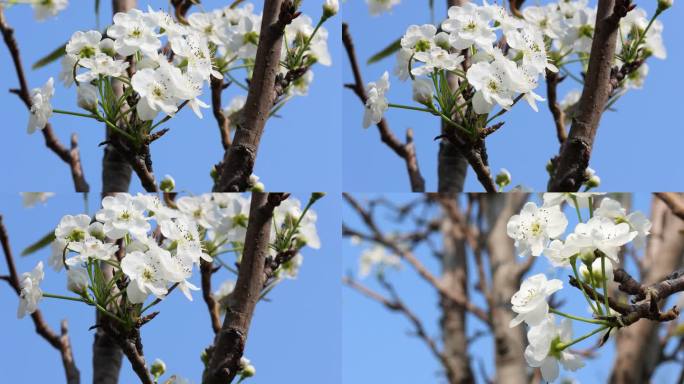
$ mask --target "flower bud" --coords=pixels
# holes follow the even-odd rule
[[[658,0],[657,5],[657,12],[661,12],[673,6],[673,0]]]
[[[68,290],[78,294],[82,294],[85,290],[86,292],[89,282],[89,278],[87,273],[84,268],[79,268],[73,267],[68,269],[67,274],[67,288]]]
[[[156,359],[152,364],[150,369],[150,373],[156,378],[158,378],[164,374],[166,370],[166,366],[164,362],[160,359]]]
[[[161,182],[160,183],[160,189],[164,192],[172,192],[175,188],[175,180],[169,175],[165,175]]]
[[[601,181],[599,176],[595,175],[591,177],[585,184],[588,189],[595,188],[599,187]]]
[[[592,270],[590,275],[589,270],[585,264],[580,266],[580,273],[583,279],[589,282],[593,281],[596,285],[601,285],[605,279],[608,283],[613,280],[613,266],[610,260],[601,261],[603,260],[600,258],[596,258],[591,264]],[[603,268],[602,263],[605,262],[605,276],[603,273]]]
[[[255,375],[256,371],[255,367],[251,364],[250,360],[244,357],[241,357],[240,362],[240,373],[243,378],[251,377]]]
[[[98,91],[96,87],[89,83],[80,83],[77,89],[77,102],[78,106],[88,111],[92,111],[96,109],[98,101]]]
[[[310,203],[312,204],[318,200],[322,198],[327,194],[323,192],[312,192],[310,198]]]
[[[323,19],[325,20],[335,15],[339,12],[339,4],[338,0],[325,0],[325,2],[323,5]]]
[[[495,181],[499,188],[503,188],[511,183],[511,176],[510,172],[506,169],[502,168],[498,174],[496,176]]]
[[[592,263],[595,259],[596,257],[593,251],[589,251],[587,252],[582,252],[579,254],[579,258],[581,259],[583,263],[588,264]]]
[[[433,84],[430,80],[426,79],[418,78],[413,83],[413,100],[419,103],[427,106],[432,105],[433,89]]]
[[[259,177],[253,174],[249,176],[248,185],[249,186],[251,191],[254,192],[263,192],[265,191],[265,187],[263,183],[259,182]]]

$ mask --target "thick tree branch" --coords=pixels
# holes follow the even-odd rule
[[[73,181],[76,192],[89,192],[89,186],[85,178],[78,150],[77,137],[75,133],[71,137],[71,148],[68,149],[61,144],[52,130],[51,124],[47,123],[45,127],[41,130],[45,141],[45,145],[51,150],[64,162],[70,167]],[[25,76],[20,54],[18,43],[15,38],[13,28],[8,24],[4,14],[4,6],[0,3],[0,32],[2,33],[4,41],[10,52],[20,86],[19,90],[14,90],[29,111],[31,107],[31,100],[29,87]]]
[[[585,180],[585,171],[589,164],[591,153],[601,117],[613,88],[611,80],[619,23],[620,19],[625,16],[631,7],[630,0],[599,0],[598,5],[594,35],[583,91],[579,103],[579,107],[568,136],[561,147],[559,155],[553,160],[554,168],[548,184],[548,191],[565,192],[577,191]]]
[[[66,319],[61,321],[61,335],[57,335],[49,326],[45,321],[40,310],[36,310],[31,315],[37,333],[46,340],[49,344],[60,352],[61,357],[66,377],[67,384],[80,384],[80,372],[75,363],[68,333],[68,327]],[[16,269],[7,231],[3,221],[2,215],[0,215],[0,241],[5,257],[9,272],[9,276],[6,280],[19,296],[21,289],[20,287],[19,276]]]
[[[214,189],[215,192],[232,192],[243,191],[248,188],[248,182],[256,160],[258,148],[264,129],[276,96],[276,77],[279,72],[284,29],[299,13],[291,0],[265,0],[259,41],[255,59],[254,69],[241,119],[238,123],[233,142],[225,153],[222,163],[217,166],[219,177]]]
[[[212,77],[211,78],[212,112],[217,123],[221,137],[221,140],[224,150],[228,150],[231,144],[229,120],[225,115],[222,109],[222,93],[225,88],[223,80]]]
[[[201,278],[201,286],[204,300],[207,306],[210,317],[212,328],[215,334],[219,332],[221,328],[218,305],[212,294],[211,282],[211,278],[213,274],[213,264],[202,259],[200,264]]]
[[[553,117],[554,123],[556,128],[556,132],[558,140],[561,145],[566,141],[567,135],[565,125],[565,114],[561,108],[557,98],[557,87],[559,83],[563,81],[565,77],[560,77],[557,72],[553,72],[546,69],[546,79],[547,97],[548,107]],[[511,1],[511,7],[515,1],[515,0]]]
[[[261,293],[265,278],[264,268],[266,259],[269,253],[269,240],[274,209],[286,198],[285,194],[255,193],[252,196],[244,251],[235,288],[231,295],[226,310],[226,314],[222,328],[216,335],[212,346],[207,349],[208,363],[204,371],[202,383],[207,384],[224,384],[232,382],[238,372],[240,359],[244,350],[253,313]]]
[[[413,131],[409,128],[406,134],[406,144],[400,142],[392,132],[389,127],[384,118],[376,125],[380,134],[381,141],[394,151],[399,157],[403,159],[406,165],[412,192],[421,192],[425,191],[425,181],[421,174],[417,160],[415,146],[413,142]],[[349,59],[354,78],[354,83],[345,85],[345,86],[353,91],[359,98],[361,102],[365,104],[367,97],[365,89],[365,84],[362,78],[351,35],[347,23],[342,23],[343,43]]]

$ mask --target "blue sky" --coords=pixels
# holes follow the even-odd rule
[[[260,149],[255,171],[269,190],[303,191],[320,190],[340,190],[341,181],[340,110],[340,44],[330,43],[333,64],[330,68],[316,65],[314,82],[307,97],[295,99],[281,111],[282,118],[270,119]],[[0,177],[4,180],[12,180],[14,187],[8,190],[41,191],[74,191],[68,167],[43,145],[42,134],[26,135],[28,113],[18,98],[6,91],[18,84],[5,44],[0,49],[0,62],[5,70],[0,71],[0,105],[3,105],[4,131],[0,154],[0,162],[13,165],[1,168]],[[223,152],[217,127],[210,110],[205,110],[205,118],[199,121],[190,110],[182,110],[176,118],[164,125],[172,130],[151,148],[157,178],[169,173],[175,177],[178,187],[194,190],[211,190],[212,182],[209,173],[212,166],[222,159]],[[15,28],[30,89],[42,86],[50,76],[57,78],[61,65],[57,62],[38,70],[30,70],[30,65],[68,40],[74,31],[95,29],[94,1],[71,1],[71,6],[55,18],[39,23],[34,20],[30,7],[22,5],[5,10],[8,22]],[[104,136],[104,127],[88,119],[62,115],[56,115],[50,120],[57,135],[66,145],[72,132],[78,132],[86,177],[93,192],[101,190],[101,168],[102,148],[98,147]],[[75,88],[66,89],[59,83],[53,102],[54,108],[77,111]],[[324,25],[329,31],[329,42],[340,42],[340,18],[333,18]],[[316,21],[321,13],[320,1],[303,1],[302,10]],[[139,0],[139,7],[146,10],[148,4],[157,9],[167,9],[168,0]],[[101,25],[106,25],[111,16],[111,1],[102,1]],[[232,86],[223,93],[224,107],[234,95],[245,94],[239,87]],[[226,1],[206,0],[201,2],[207,10],[225,6]],[[139,182],[134,178],[131,190],[142,190]],[[206,92],[202,99],[210,104],[210,95]],[[257,9],[261,9],[262,2],[256,0]]]
[[[375,383],[384,382],[400,384],[437,382],[440,366],[432,356],[422,340],[408,335],[414,329],[405,318],[398,314],[387,311],[384,307],[349,288],[345,287],[342,294],[343,308],[343,383]],[[394,285],[402,299],[423,321],[428,333],[438,339],[439,306],[438,299],[433,289],[421,279],[406,263],[401,271],[388,270],[387,277]],[[547,277],[562,279],[566,288],[560,291],[558,298],[566,302],[561,308],[565,312],[587,317],[586,304],[580,293],[566,283],[569,270],[553,269],[546,259],[541,256],[527,276],[538,273],[545,273]],[[565,376],[577,379],[581,383],[607,383],[614,357],[614,344],[610,342],[601,348],[598,358],[587,361],[587,366],[575,373]],[[491,378],[494,371],[493,338],[489,336],[481,337],[469,347],[478,382],[483,382],[479,367],[481,363]],[[344,240],[342,247],[344,273],[358,273],[358,256],[365,246],[352,246],[349,240]],[[385,210],[378,209],[377,218],[379,227],[386,231],[404,231],[412,229],[410,225],[393,223],[391,215]],[[670,383],[679,373],[679,367],[672,365],[664,365],[656,373],[653,382]],[[426,246],[422,246],[414,253],[433,273],[438,274],[439,265]],[[343,222],[353,228],[367,232],[355,213],[345,204],[343,208]],[[634,196],[633,201],[634,210],[640,210],[648,216],[650,211],[650,194],[641,193]],[[387,194],[386,198],[396,203],[407,202],[416,198],[408,194]],[[468,319],[469,335],[484,328],[481,322],[469,315]],[[584,327],[584,323],[572,322],[575,337],[591,331],[593,327]],[[474,289],[472,280],[469,285],[472,299],[477,305],[484,306],[483,298]],[[573,229],[578,220],[574,211],[566,209],[565,213],[569,220],[568,233]],[[359,281],[380,292],[384,292],[372,276]],[[589,347],[596,339],[578,344],[578,348]],[[356,194],[355,198],[362,199],[377,195]],[[441,248],[440,236],[434,236],[434,243]],[[533,196],[532,201],[539,203],[539,199]],[[628,270],[632,270],[632,265],[627,265]],[[476,275],[473,269],[471,276]]]
[[[271,302],[259,302],[251,328],[246,353],[256,367],[258,375],[246,382],[257,384],[283,382],[312,383],[339,383],[341,374],[341,300],[339,251],[340,247],[340,198],[336,195],[329,195],[316,203],[315,209],[319,215],[318,228],[322,244],[321,250],[304,249],[304,265],[297,280],[284,282],[271,293]],[[157,358],[164,360],[170,373],[177,373],[199,384],[202,371],[200,352],[213,341],[208,314],[200,293],[195,292],[193,302],[189,302],[183,295],[175,293],[157,307],[162,312],[142,330],[146,358],[150,361]],[[3,382],[20,383],[61,382],[64,376],[59,354],[35,333],[32,321],[28,317],[21,320],[16,319],[17,297],[7,284],[0,285],[0,307],[5,308],[0,315],[0,328],[5,330],[1,347]],[[47,261],[49,249],[27,257],[19,257],[21,250],[54,228],[64,214],[79,214],[84,210],[81,196],[68,193],[55,195],[47,204],[28,209],[22,207],[19,193],[1,193],[0,198],[0,212],[8,229],[19,273],[31,270],[39,260]],[[85,383],[92,381],[92,332],[87,329],[94,324],[94,310],[81,304],[45,298],[39,306],[51,327],[58,330],[60,319],[68,318],[75,358]],[[43,290],[50,293],[67,294],[65,273],[58,274],[46,266]],[[138,382],[127,361],[121,373],[121,383]],[[215,288],[231,275],[222,271],[213,279]],[[7,274],[4,254],[0,266],[0,274]],[[97,208],[98,202],[90,199],[91,214]],[[295,194],[298,199],[306,201],[309,194]],[[190,280],[199,287],[199,273]]]
[[[668,60],[649,60],[650,71],[644,89],[630,92],[615,105],[618,111],[604,114],[595,145],[590,165],[602,179],[602,190],[621,191],[681,190],[681,180],[684,175],[684,168],[667,166],[682,159],[679,140],[673,139],[681,136],[680,126],[673,117],[680,108],[679,95],[673,82],[679,82],[673,76],[684,64],[684,53],[678,40],[684,33],[684,25],[676,21],[684,15],[679,4],[675,6],[660,17],[665,26],[663,36],[668,52]],[[521,184],[537,191],[545,190],[548,179],[545,169],[546,162],[559,151],[552,120],[546,104],[542,103],[537,114],[524,103],[515,107],[506,116],[504,127],[487,139],[490,164],[494,172],[506,167],[513,175],[513,185]],[[380,139],[376,127],[365,130],[361,127],[363,108],[358,98],[346,89],[342,96],[343,112],[343,190],[348,191],[371,192],[375,191],[408,192],[410,188],[404,164]],[[430,23],[430,14],[427,0],[402,1],[391,13],[375,17],[369,15],[365,1],[347,1],[343,7],[343,21],[349,23],[365,83],[377,80],[386,69],[390,72],[391,89],[388,95],[390,102],[412,105],[410,83],[403,83],[391,74],[395,63],[394,56],[377,63],[366,66],[366,60],[403,34],[409,25]],[[436,165],[438,143],[432,139],[439,134],[439,123],[436,118],[420,112],[391,109],[387,115],[389,125],[398,137],[403,139],[407,128],[414,128],[419,163],[429,191],[437,190]],[[470,171],[465,185],[466,191],[483,191],[482,187]],[[446,17],[445,0],[436,0],[436,21]],[[353,80],[346,56],[343,67],[343,81],[347,83]],[[656,0],[637,3],[652,15]],[[567,78],[559,93],[561,98],[570,87],[578,87]]]

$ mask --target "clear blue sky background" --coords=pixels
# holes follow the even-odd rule
[[[246,353],[256,367],[258,375],[246,382],[255,383],[339,383],[341,374],[341,344],[340,235],[340,198],[336,195],[329,195],[316,204],[315,209],[319,215],[318,229],[322,244],[321,250],[304,249],[304,263],[296,280],[284,282],[271,293],[271,301],[259,303],[251,328]],[[175,292],[157,307],[161,314],[142,329],[146,358],[151,361],[158,357],[164,360],[170,373],[177,373],[199,384],[202,371],[200,352],[214,340],[206,307],[199,292],[195,292],[193,303]],[[4,331],[0,348],[2,383],[63,383],[64,374],[59,354],[36,334],[30,318],[16,319],[17,297],[8,285],[0,285],[0,326]],[[18,193],[1,193],[0,210],[8,229],[19,273],[31,270],[41,260],[46,263],[49,253],[47,249],[27,257],[19,257],[20,251],[55,227],[63,215],[83,212],[82,198],[75,194],[59,194],[48,201],[47,205],[24,209]],[[58,331],[60,319],[68,318],[75,359],[81,372],[83,383],[92,382],[92,332],[87,329],[94,324],[94,310],[81,304],[46,298],[40,305],[49,325]],[[43,291],[66,295],[66,274],[55,272],[46,266]],[[126,361],[121,372],[121,383],[139,382]],[[231,275],[221,270],[213,280],[215,288]],[[0,274],[7,274],[7,268],[3,254]],[[98,202],[91,200],[90,206],[91,214],[97,208]],[[306,201],[309,194],[295,194],[298,199]],[[199,287],[199,273],[190,280]]]
[[[328,30],[333,67],[316,66],[314,82],[307,97],[297,98],[281,110],[282,117],[269,120],[260,148],[255,170],[269,190],[303,191],[320,190],[327,191],[340,190],[341,153],[340,138],[340,70],[340,19],[335,17],[324,25]],[[3,187],[4,190],[45,191],[74,191],[68,167],[43,145],[42,134],[26,135],[28,113],[18,98],[6,91],[18,84],[7,48],[4,43],[0,49],[0,103],[3,107],[3,139],[0,145],[0,162],[8,165],[0,169],[2,180],[12,180],[12,187]],[[204,120],[198,120],[190,110],[182,110],[176,118],[164,125],[172,130],[152,147],[155,174],[159,178],[166,174],[174,176],[179,187],[194,190],[211,190],[212,183],[209,173],[212,166],[222,159],[223,153],[218,130],[210,109],[206,109]],[[15,28],[30,88],[42,86],[51,75],[57,79],[61,67],[59,61],[35,71],[30,69],[30,65],[68,40],[74,31],[95,29],[94,1],[73,0],[69,8],[54,18],[41,23],[34,21],[30,6],[17,6],[5,11],[9,23]],[[56,114],[51,120],[55,132],[66,146],[72,132],[78,132],[85,172],[92,191],[99,192],[101,188],[101,168],[102,148],[98,147],[104,136],[104,126],[87,119]],[[56,88],[53,106],[60,109],[77,111],[75,88],[65,89],[60,83]],[[303,2],[302,10],[316,22],[321,12],[321,1],[308,0]],[[139,8],[146,9],[148,4],[157,9],[167,9],[169,2],[162,0],[138,0]],[[106,26],[111,19],[111,1],[102,1],[101,26]],[[247,93],[236,86],[231,86],[223,93],[224,107],[235,95]],[[207,10],[225,6],[230,2],[217,0],[206,0],[201,2]],[[131,190],[141,190],[140,182],[134,177]],[[203,100],[210,104],[210,96],[206,88]],[[263,2],[253,1],[260,12]]]
[[[676,85],[682,82],[675,75],[684,64],[684,54],[680,39],[684,32],[684,25],[677,20],[684,16],[679,3],[660,17],[665,26],[663,36],[668,52],[668,60],[649,60],[650,71],[644,89],[631,91],[616,104],[617,113],[606,113],[603,117],[590,164],[602,179],[602,190],[629,191],[677,190],[682,188],[683,168],[668,166],[681,160],[681,126],[675,116],[681,107]],[[552,119],[545,102],[540,104],[540,112],[536,113],[526,105],[518,105],[507,114],[505,127],[487,139],[490,164],[494,172],[505,167],[513,174],[513,185],[521,184],[537,191],[545,191],[548,178],[545,168],[547,161],[559,151]],[[405,192],[410,191],[405,165],[380,139],[376,126],[364,131],[362,127],[363,106],[351,91],[343,92],[343,160],[344,190],[365,192],[380,191]],[[403,34],[409,25],[430,23],[428,0],[404,0],[389,14],[371,17],[363,0],[347,1],[343,7],[343,21],[349,23],[365,83],[377,80],[386,69],[390,72],[391,89],[388,95],[390,102],[412,105],[410,83],[403,83],[391,74],[396,61],[393,56],[375,64],[365,65],[366,60]],[[436,166],[438,143],[432,139],[439,134],[439,123],[436,118],[420,112],[391,109],[387,115],[389,126],[402,141],[408,127],[414,128],[419,163],[430,192],[437,189]],[[465,185],[466,191],[482,191],[482,187],[470,171]],[[445,0],[435,0],[436,21],[446,17]],[[657,5],[655,0],[636,3],[651,14]],[[354,81],[345,56],[343,79],[346,83]],[[578,85],[568,78],[561,87],[560,98],[572,86]],[[542,83],[540,94],[545,95],[545,87]]]
[[[409,335],[413,330],[412,325],[401,315],[387,311],[384,307],[349,288],[345,287],[342,294],[343,306],[343,383],[393,383],[400,384],[438,382],[440,367],[427,348],[422,340]],[[439,338],[439,307],[438,298],[433,289],[406,263],[401,271],[388,270],[387,277],[394,285],[402,299],[422,320],[429,334],[435,338]],[[560,310],[582,316],[589,316],[586,303],[576,290],[568,285],[567,276],[571,270],[553,269],[544,257],[540,257],[527,276],[538,273],[545,273],[548,278],[560,278],[566,287],[556,296],[566,302]],[[561,377],[571,377],[582,383],[605,383],[609,377],[614,358],[614,345],[612,341],[602,347],[596,359],[587,361],[587,366],[573,374],[562,373]],[[470,354],[473,360],[473,368],[478,382],[482,382],[480,363],[484,368],[489,377],[493,377],[494,367],[493,342],[491,335],[479,338],[470,345]],[[343,243],[343,269],[345,273],[358,274],[358,257],[364,246],[354,246],[346,239]],[[387,233],[406,231],[416,228],[408,224],[397,224],[386,210],[378,208],[377,218],[379,227]],[[653,382],[664,383],[673,383],[681,368],[671,364],[662,366],[656,373]],[[435,274],[439,274],[439,263],[426,246],[420,246],[414,254]],[[353,228],[364,230],[363,224],[345,202],[343,209],[343,222]],[[634,196],[633,201],[634,209],[650,214],[650,194],[642,193]],[[469,336],[485,328],[480,321],[468,315]],[[408,194],[391,194],[384,196],[393,201],[399,203],[411,201],[416,197]],[[569,224],[566,234],[572,231],[578,220],[573,210],[565,209]],[[378,292],[385,293],[371,274],[369,277],[360,281]],[[473,286],[472,280],[469,285],[471,297],[477,305],[485,306],[483,299]],[[573,321],[573,329],[575,338],[593,329]],[[590,347],[596,338],[578,344],[579,348]],[[441,239],[437,234],[433,239],[435,245],[441,248]],[[474,263],[470,254],[471,276],[475,276]],[[377,196],[357,194],[358,199]],[[539,199],[534,195],[531,200],[539,203]],[[628,270],[632,271],[632,265],[627,265]]]

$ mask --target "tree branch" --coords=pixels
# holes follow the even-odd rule
[[[669,207],[673,214],[680,218],[684,220],[684,199],[679,194],[670,192],[663,192],[654,194],[661,200]]]
[[[225,153],[222,163],[217,166],[219,177],[214,189],[215,192],[234,192],[246,190],[256,159],[259,144],[276,95],[275,91],[276,79],[280,66],[281,52],[285,27],[300,14],[291,0],[265,0],[259,41],[255,59],[254,69],[241,119],[237,126],[233,142]]]
[[[394,135],[390,129],[384,118],[376,125],[380,134],[381,141],[393,150],[399,157],[403,159],[406,165],[412,192],[421,192],[425,191],[425,181],[421,174],[417,160],[415,146],[413,142],[413,132],[409,127],[406,134],[406,144],[401,143]],[[355,82],[344,86],[353,91],[365,105],[367,98],[365,87],[361,74],[348,24],[342,23],[343,43],[349,59]]]
[[[449,360],[445,354],[439,348],[435,340],[428,335],[422,322],[414,312],[410,310],[406,304],[401,300],[393,286],[382,277],[379,278],[381,284],[391,295],[392,299],[387,298],[347,276],[343,278],[343,283],[367,297],[379,303],[389,310],[395,312],[402,314],[414,326],[415,335],[425,343],[433,355],[438,359],[445,370],[448,379],[450,383],[456,383],[456,374],[451,367]]]
[[[208,363],[203,374],[203,384],[224,384],[232,382],[238,372],[240,359],[243,354],[252,317],[262,289],[265,278],[264,267],[269,251],[269,240],[274,209],[286,198],[286,194],[279,194],[259,193],[255,192],[252,196],[244,251],[235,288],[230,296],[223,325],[220,331],[216,334],[213,345],[207,349]]]
[[[553,72],[546,69],[546,81],[547,93],[548,107],[553,117],[558,140],[561,145],[567,140],[567,134],[565,128],[565,114],[561,108],[557,100],[557,87],[559,83],[563,81],[565,77],[560,77],[557,72]],[[515,1],[515,0],[511,1],[511,7]]]
[[[561,147],[559,155],[553,160],[554,169],[548,184],[548,191],[565,192],[578,191],[585,179],[585,171],[588,166],[594,141],[605,106],[613,89],[611,81],[612,68],[614,60],[619,23],[620,19],[625,16],[631,6],[630,0],[599,0],[596,18],[595,29],[584,87],[579,103],[579,107],[568,136]]]
[[[213,330],[215,334],[219,332],[221,328],[218,305],[212,294],[211,281],[213,264],[202,259],[200,263],[201,279],[201,286],[204,300],[207,306]]]
[[[34,323],[36,332],[60,353],[66,377],[67,384],[80,384],[80,372],[75,363],[68,333],[68,327],[66,319],[61,321],[61,335],[57,335],[49,326],[45,321],[40,310],[37,310],[30,315]],[[19,278],[14,261],[13,254],[11,249],[7,230],[4,224],[2,215],[0,215],[0,241],[5,257],[8,266],[9,274],[7,281],[18,296],[21,290],[20,285]]]
[[[223,80],[212,77],[211,78],[212,111],[218,126],[221,137],[221,140],[224,150],[228,150],[231,144],[229,120],[225,115],[222,109],[222,91],[225,89]]]
[[[76,192],[89,192],[89,186],[85,178],[78,150],[76,133],[72,134],[71,143],[71,149],[68,149],[61,144],[52,130],[51,124],[47,123],[41,131],[43,135],[46,146],[51,150],[64,162],[70,167],[73,181]],[[0,3],[0,31],[12,58],[19,83],[21,87],[15,92],[29,110],[32,106],[29,87],[25,76],[20,54],[18,43],[15,38],[13,28],[8,24],[4,14],[4,6]]]

